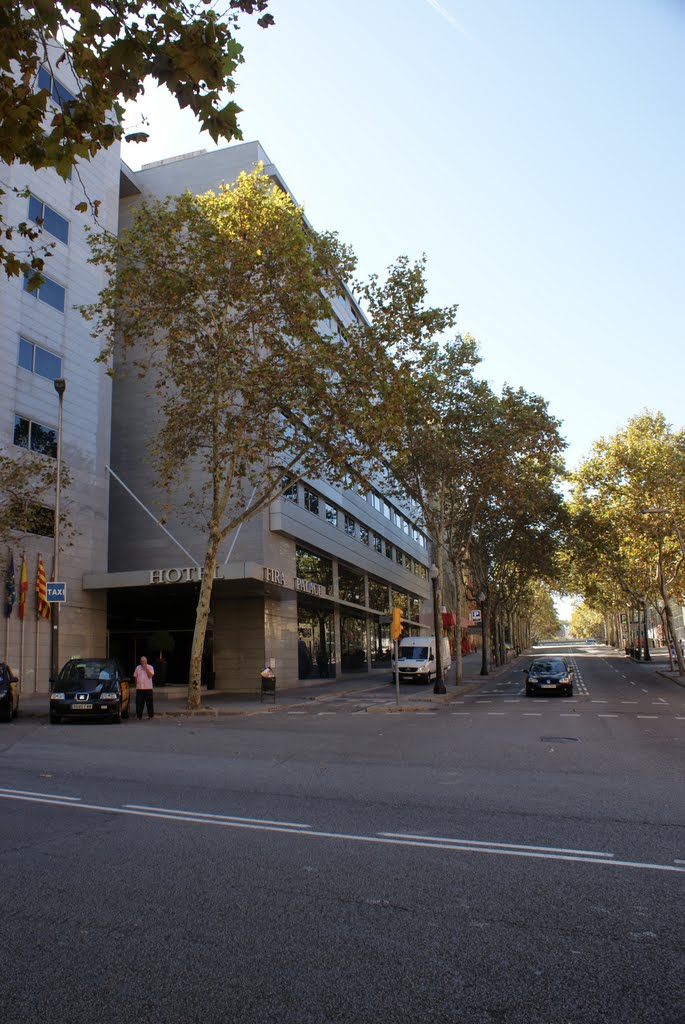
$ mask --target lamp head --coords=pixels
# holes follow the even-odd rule
[[[66,380],[63,378],[58,378],[54,380],[54,387],[60,398],[62,397],[66,389]]]

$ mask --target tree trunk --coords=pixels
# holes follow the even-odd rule
[[[456,617],[457,621],[456,632],[455,659],[456,674],[455,679],[455,685],[460,685],[463,681],[462,638],[462,630],[461,623],[463,604],[464,606],[462,567],[459,559],[453,560],[453,568],[456,591]]]
[[[219,538],[212,538],[205,557],[196,612],[195,624],[191,652],[187,702],[188,709],[193,710],[199,708],[201,703],[201,686],[202,664],[207,626],[209,616],[213,583],[216,571],[219,542]]]
[[[679,676],[685,676],[685,664],[681,647],[678,639],[675,633],[672,610],[670,606],[670,601],[666,594],[662,591],[662,595],[665,602],[665,611],[668,627],[669,637],[672,641],[675,652],[678,668],[678,672]]]
[[[481,604],[481,623],[482,645],[482,661],[480,675],[489,675],[488,667],[489,627],[488,603],[486,601]]]

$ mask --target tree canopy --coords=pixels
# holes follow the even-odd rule
[[[188,513],[208,540],[192,653],[189,700],[192,707],[198,704],[202,648],[219,545],[240,523],[257,514],[302,475],[339,480],[348,472],[359,474],[370,469],[368,431],[376,431],[375,391],[366,381],[370,355],[340,328],[331,303],[354,268],[354,256],[332,233],[315,233],[288,195],[259,168],[218,191],[138,204],[131,223],[117,238],[92,234],[93,261],[106,269],[109,281],[98,303],[82,310],[94,323],[94,337],[106,341],[102,359],[109,359],[116,345],[117,358],[141,371],[160,416],[160,427],[150,443],[161,489],[173,493],[183,484]]]
[[[150,80],[169,90],[181,108],[189,108],[214,140],[241,138],[237,117],[241,108],[226,96],[235,90],[234,72],[245,57],[236,35],[240,14],[259,14],[258,24],[267,28],[274,20],[266,11],[268,0],[224,0],[217,5],[198,0],[103,0],[95,5],[87,0],[7,0],[0,7],[0,161],[8,165],[17,163],[36,169],[51,167],[65,179],[78,160],[88,160],[123,136],[124,104],[141,96]],[[29,248],[29,256],[17,256],[11,246],[0,246],[0,258],[8,275],[41,269],[46,248]],[[33,244],[37,232],[25,223],[13,229],[0,221],[0,228],[10,242],[15,234]],[[130,138],[143,142],[146,134],[139,131]],[[72,74],[79,85],[74,89]]]

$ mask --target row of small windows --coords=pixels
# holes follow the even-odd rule
[[[31,372],[52,381],[62,376],[62,361],[60,357],[20,336],[19,344],[18,365]]]
[[[358,537],[363,544],[384,555],[410,571],[423,579],[427,579],[427,571],[426,567],[386,539],[374,532],[370,532],[369,528],[346,513],[343,512],[341,526],[349,537]],[[322,505],[325,519],[334,529],[339,527],[339,510],[304,484],[303,486],[304,504],[305,509],[315,515],[320,517]],[[298,484],[291,484],[283,493],[288,500],[299,503]]]
[[[14,445],[45,455],[56,458],[57,454],[57,431],[54,429],[15,414],[14,429]]]
[[[368,576],[368,607],[377,612],[386,613],[393,607],[401,607],[404,617],[418,621],[420,610],[420,598],[405,591],[397,591],[388,584]],[[296,550],[296,571],[299,578],[320,584],[326,589],[327,594],[332,594],[334,589],[333,579],[334,575],[332,560],[298,546]],[[366,607],[364,574],[344,565],[338,565],[337,573],[339,598],[344,601]]]

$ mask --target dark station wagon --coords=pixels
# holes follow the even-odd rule
[[[50,710],[49,715],[51,723],[57,724],[65,718],[103,718],[114,723],[129,716],[129,676],[123,672],[119,662],[112,658],[73,658],[63,666],[58,676],[51,679]]]

